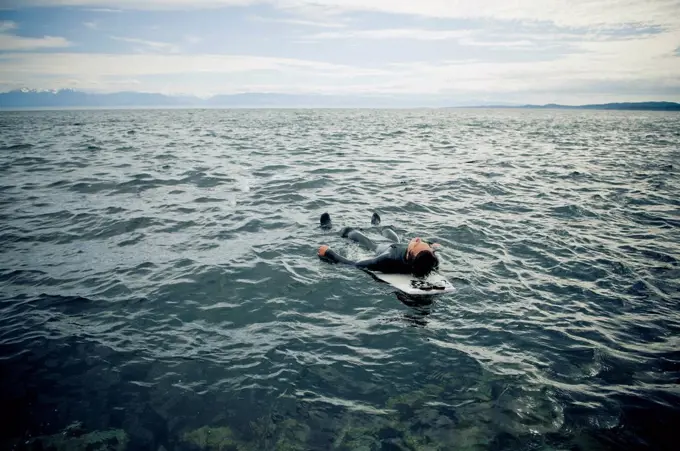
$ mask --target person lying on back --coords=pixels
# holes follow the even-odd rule
[[[387,227],[383,229],[382,234],[391,239],[394,243],[377,244],[361,232],[350,227],[344,227],[340,233],[342,237],[350,239],[370,250],[375,252],[375,257],[354,261],[339,254],[326,245],[319,246],[318,256],[322,259],[331,263],[342,263],[364,269],[386,273],[392,273],[411,274],[416,277],[423,278],[439,268],[439,260],[436,254],[435,245],[431,245],[420,238],[413,238],[407,243],[401,243],[395,232]],[[326,226],[331,223],[329,213],[324,213],[320,220],[322,227]],[[377,214],[374,214],[373,224],[375,224]],[[376,220],[379,224],[379,216]]]

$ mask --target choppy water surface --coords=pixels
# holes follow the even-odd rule
[[[2,438],[5,449],[100,440],[112,449],[335,450],[466,449],[676,449],[680,412],[680,266],[680,115],[667,113],[485,110],[395,111],[180,110],[160,111],[5,112],[0,115],[1,289],[0,331]],[[355,257],[366,253],[336,235],[343,224],[369,228],[373,210],[404,237],[425,236],[442,242],[442,269],[459,291],[419,305],[358,270],[319,262],[315,251],[323,242]],[[320,231],[317,217],[326,210],[334,217],[335,232]]]

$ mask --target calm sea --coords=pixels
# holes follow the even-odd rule
[[[676,450],[680,416],[680,113],[483,109],[477,110],[155,110],[0,112],[0,400],[3,411],[0,436],[3,449],[256,450]],[[425,300],[411,300],[354,268],[320,262],[315,252],[322,243],[354,258],[369,255],[337,234],[345,224],[370,230],[374,210],[405,239],[419,235],[441,242],[441,270],[458,287],[455,293]],[[317,222],[321,213],[330,212],[336,229],[323,232]]]

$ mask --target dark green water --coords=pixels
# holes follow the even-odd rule
[[[680,114],[670,113],[571,111],[188,110],[158,111],[7,112],[0,114],[0,279],[1,441],[3,449],[39,449],[59,445],[78,449],[191,450],[512,450],[675,449],[680,421],[680,256]],[[404,237],[425,236],[443,243],[441,268],[459,291],[418,304],[355,269],[319,262],[315,250],[324,243],[356,258],[364,252],[336,235],[341,226],[369,227],[373,210]],[[317,217],[328,210],[337,230],[320,231]]]

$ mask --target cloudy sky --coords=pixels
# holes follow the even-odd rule
[[[117,0],[0,0],[0,90],[31,88],[71,88],[105,92],[126,90],[207,96],[222,93],[253,92],[318,93],[349,95],[380,94],[420,99],[424,102],[444,98],[460,104],[485,102],[588,103],[605,101],[680,100],[680,0]]]

